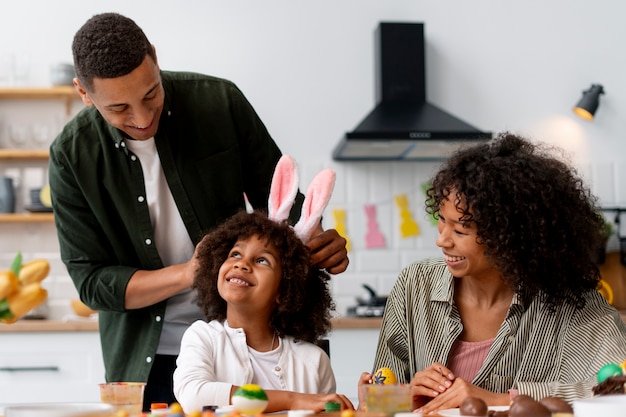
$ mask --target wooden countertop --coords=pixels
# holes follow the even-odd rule
[[[98,324],[97,320],[86,320],[79,320],[59,321],[51,320],[19,320],[12,324],[0,324],[0,333],[17,332],[65,332],[88,331],[98,331]],[[332,319],[333,329],[379,329],[382,319],[380,318],[363,318],[341,317]]]
[[[71,320],[67,321],[53,320],[19,320],[11,324],[0,324],[0,333],[7,333],[12,332],[16,333],[21,332],[67,332],[90,331],[98,331],[98,324],[97,320],[89,320]]]
[[[12,324],[4,324],[0,323],[0,333],[19,332],[63,332],[86,331],[98,331],[98,325],[97,320],[86,320],[79,320],[59,321],[51,320],[20,320]],[[366,329],[379,329],[383,319],[376,317],[359,318],[355,317],[339,317],[332,319],[333,329],[351,330]],[[619,312],[623,320],[626,324],[626,309]]]

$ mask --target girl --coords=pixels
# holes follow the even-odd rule
[[[335,394],[336,384],[328,355],[314,343],[330,330],[330,316],[334,306],[328,287],[329,275],[323,270],[311,266],[310,251],[305,244],[307,233],[301,233],[273,211],[288,213],[289,191],[273,189],[270,195],[280,197],[269,204],[270,214],[260,211],[240,212],[203,238],[196,249],[197,270],[193,287],[197,290],[199,303],[208,321],[196,321],[184,334],[174,376],[174,393],[185,411],[200,410],[205,405],[228,406],[232,395],[239,386],[250,383],[258,384],[266,391],[269,401],[266,412],[296,409],[323,410],[326,403],[332,401],[341,403],[342,409],[354,409],[347,396]],[[307,212],[308,230],[320,222]],[[306,203],[307,199],[316,199],[307,191],[305,207],[315,207]],[[326,202],[315,209],[320,215]],[[293,175],[287,175],[293,181]]]

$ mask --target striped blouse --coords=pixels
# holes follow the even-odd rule
[[[534,300],[526,309],[515,297],[486,357],[472,383],[484,389],[498,393],[505,393],[512,388],[538,399],[548,396],[558,396],[568,401],[591,396],[591,388],[596,382],[597,371],[606,363],[620,363],[626,359],[626,328],[617,310],[608,304],[598,292],[591,291],[585,296],[586,306],[579,310],[568,304],[557,307],[554,313],[547,312],[543,303]],[[384,314],[373,370],[387,365],[395,372],[400,383],[408,383],[416,372],[421,371],[436,361],[446,364],[450,350],[462,330],[462,322],[453,300],[454,281],[443,260],[433,258],[411,264],[401,272],[389,296]]]

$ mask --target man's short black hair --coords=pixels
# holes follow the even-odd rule
[[[128,74],[141,65],[147,55],[151,57],[156,64],[156,55],[152,46],[141,28],[131,19],[116,13],[104,13],[93,16],[76,33],[73,41],[72,48],[75,69],[77,76],[83,87],[89,90],[93,89],[93,78],[115,78]]]

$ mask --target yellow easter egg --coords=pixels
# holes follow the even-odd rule
[[[183,412],[182,406],[177,402],[174,402],[170,404],[170,413],[175,414],[175,413],[179,413],[179,414]]]
[[[378,384],[397,384],[397,380],[395,374],[390,368],[386,367],[381,367],[374,373],[373,378],[373,383]]]

